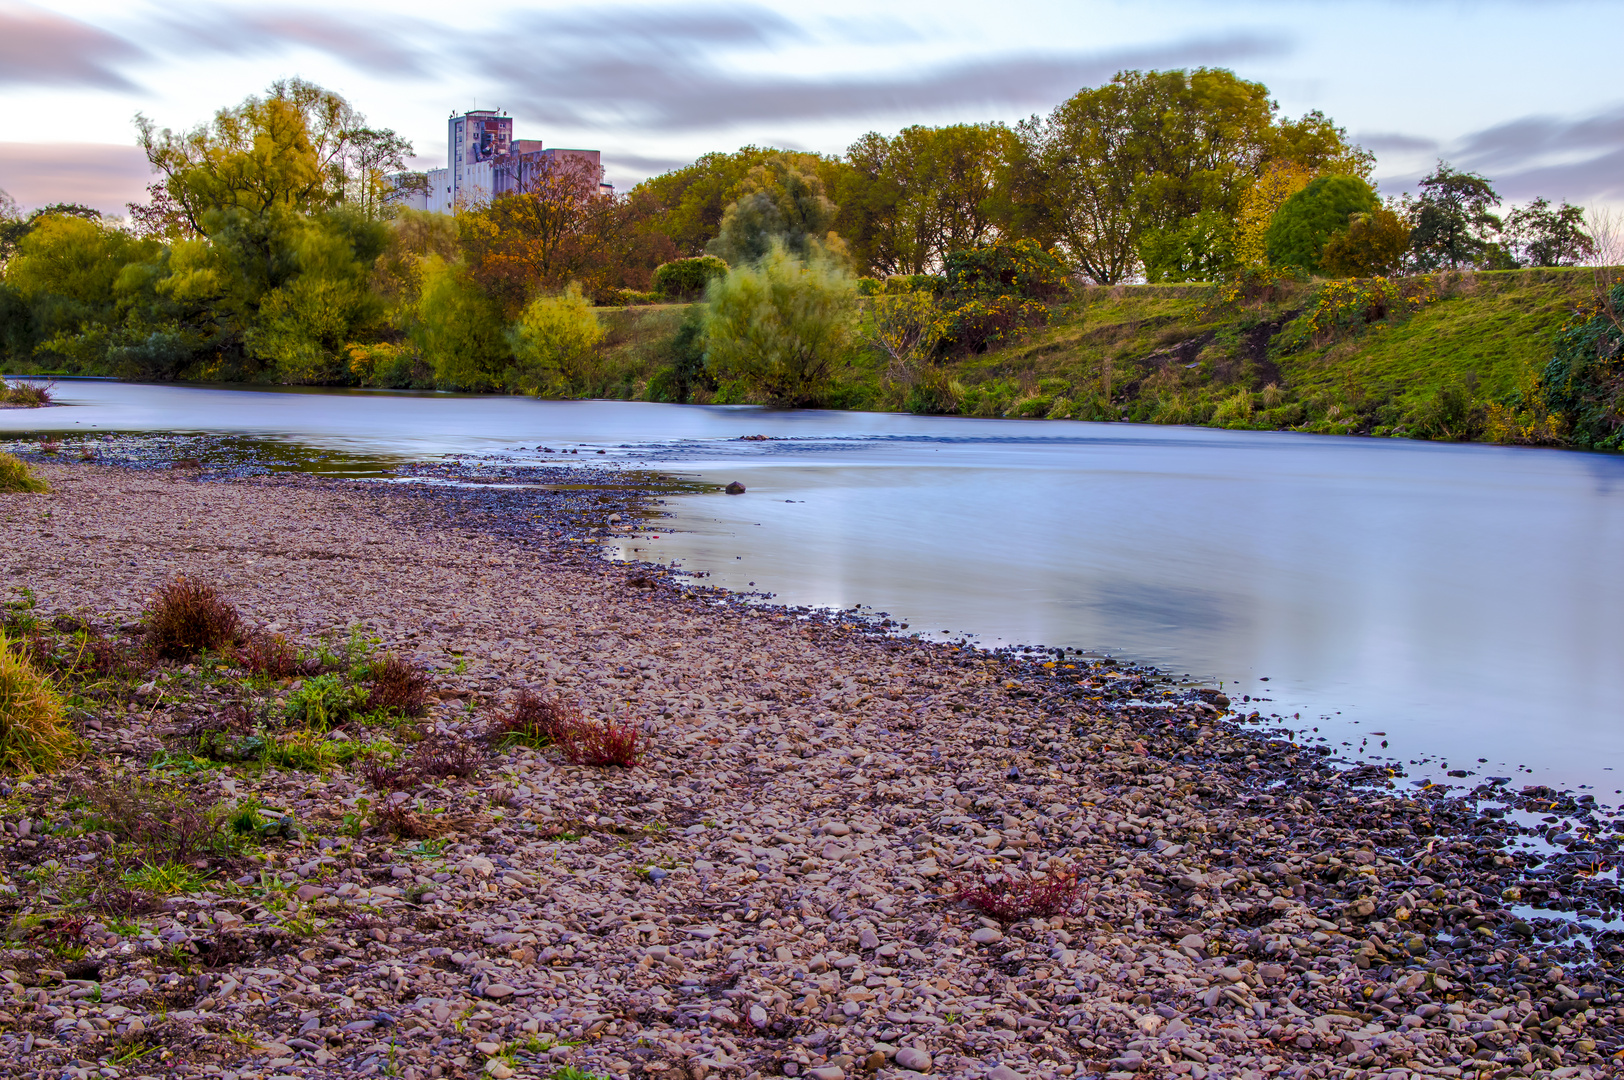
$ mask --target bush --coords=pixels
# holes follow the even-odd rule
[[[607,719],[599,723],[585,721],[565,727],[557,735],[558,744],[566,760],[576,765],[633,767],[638,763],[645,748],[646,740],[634,726],[617,724]]]
[[[0,452],[0,493],[47,493],[50,489],[45,482],[37,478],[25,462],[11,454]]]
[[[61,702],[45,678],[25,659],[15,642],[0,633],[0,772],[26,772],[51,768],[72,751],[74,740],[63,719]]]
[[[179,788],[136,781],[95,788],[88,793],[96,824],[132,844],[143,861],[155,864],[193,859],[200,855],[226,853],[231,849],[224,830],[226,814],[218,808],[201,806],[191,792]]]
[[[1318,273],[1324,248],[1331,235],[1348,230],[1352,214],[1373,214],[1382,208],[1372,187],[1363,180],[1352,176],[1324,176],[1316,179],[1283,203],[1273,216],[1264,241],[1271,265],[1301,268],[1310,273]]]
[[[1560,331],[1555,350],[1540,379],[1540,394],[1548,411],[1562,421],[1573,444],[1591,450],[1624,450],[1624,318],[1624,283],[1618,283]]]
[[[424,671],[394,656],[387,656],[369,665],[367,677],[371,685],[366,701],[366,710],[370,712],[384,711],[404,716],[419,717],[426,713],[431,680]]]
[[[288,720],[312,731],[323,732],[343,724],[367,711],[369,696],[367,690],[346,684],[337,675],[327,674],[308,679],[287,698],[286,715]]]
[[[958,305],[946,313],[940,339],[942,351],[951,354],[982,354],[992,347],[1013,339],[1026,330],[1047,324],[1049,314],[1047,307],[1040,303],[1011,296],[1000,296],[987,299],[975,298]]]
[[[723,259],[708,255],[702,257],[678,259],[660,265],[654,272],[652,282],[654,291],[673,301],[690,302],[703,297],[710,281],[726,276],[729,266]]]
[[[510,711],[498,713],[487,730],[487,738],[499,747],[519,743],[535,747],[545,746],[559,740],[561,732],[579,726],[584,722],[579,704],[560,695],[542,696],[527,689],[521,691]]]
[[[23,381],[13,385],[7,385],[4,381],[0,381],[0,403],[26,407],[40,407],[52,403],[51,387]]]
[[[294,676],[319,674],[323,662],[318,658],[302,658],[296,648],[281,634],[253,633],[234,650],[235,661],[248,671],[273,678],[286,678]]]
[[[946,290],[961,297],[1009,297],[1049,301],[1069,292],[1071,270],[1056,252],[1046,250],[1034,240],[1019,240],[952,252],[946,259]]]
[[[782,244],[774,243],[768,254],[751,266],[736,268],[711,286],[705,327],[709,342],[707,364],[720,379],[741,381],[754,394],[774,405],[790,408],[816,403],[849,345],[855,305],[855,280],[826,259],[804,260],[790,253]]]
[[[214,587],[181,575],[159,589],[153,605],[145,614],[147,648],[157,657],[169,659],[187,659],[203,651],[224,652],[237,642],[242,629],[241,619],[234,607],[220,598]]]
[[[562,295],[537,298],[528,305],[512,329],[511,340],[517,364],[512,381],[517,388],[539,396],[561,395],[585,387],[591,358],[604,337],[604,329],[577,284],[572,283]]]

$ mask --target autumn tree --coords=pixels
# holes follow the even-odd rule
[[[1372,211],[1354,214],[1345,229],[1328,237],[1324,245],[1319,262],[1320,271],[1329,276],[1347,278],[1386,276],[1401,273],[1410,244],[1410,225],[1390,207],[1381,207]]]
[[[820,250],[840,250],[843,246],[831,234],[839,208],[827,197],[821,180],[784,155],[774,155],[751,170],[742,183],[739,197],[724,212],[718,236],[707,245],[706,251],[733,266],[749,265],[765,256],[776,244],[802,259]]]

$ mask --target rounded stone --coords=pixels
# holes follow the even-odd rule
[[[1004,936],[1000,930],[988,927],[983,927],[978,929],[971,934],[971,940],[978,944],[994,944],[1000,942]]]
[[[932,1065],[932,1058],[930,1054],[915,1047],[902,1047],[897,1052],[895,1056],[896,1065],[917,1072],[928,1072]]]

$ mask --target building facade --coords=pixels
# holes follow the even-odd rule
[[[426,185],[413,182],[416,174],[402,173],[390,176],[396,188],[395,203],[438,213],[453,213],[457,208],[477,205],[505,193],[530,189],[549,170],[563,165],[578,173],[584,182],[595,185],[600,194],[613,194],[613,186],[604,183],[600,151],[544,147],[541,140],[513,140],[512,119],[497,110],[474,110],[448,118],[448,166],[426,171]]]

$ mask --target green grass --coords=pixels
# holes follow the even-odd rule
[[[47,484],[36,476],[24,461],[9,453],[0,452],[0,493],[47,493],[49,489]]]

